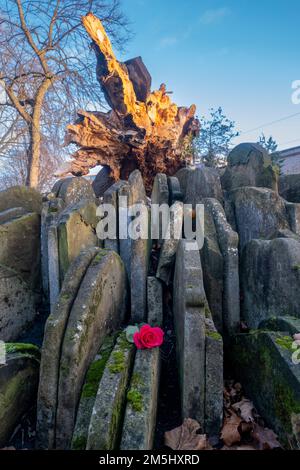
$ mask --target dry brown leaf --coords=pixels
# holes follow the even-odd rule
[[[254,406],[252,402],[248,399],[244,399],[239,402],[231,406],[241,417],[241,419],[247,423],[254,422],[254,418],[253,414],[254,410]]]
[[[223,428],[221,434],[221,438],[226,446],[231,446],[241,440],[241,436],[238,430],[239,426],[240,425],[242,420],[241,419],[236,413],[232,412],[231,416],[229,417],[225,417]]]
[[[174,450],[210,450],[211,448],[206,435],[198,434],[196,433],[201,427],[197,421],[189,418],[184,420],[182,425],[172,430],[165,433],[164,437],[165,445],[170,448]]]
[[[254,428],[252,434],[253,439],[258,443],[259,450],[268,450],[277,448],[281,448],[281,445],[277,439],[277,435],[270,429],[262,427],[255,423]]]

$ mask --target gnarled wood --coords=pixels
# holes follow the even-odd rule
[[[66,139],[67,143],[75,143],[80,148],[75,152],[71,166],[71,172],[76,175],[87,174],[91,168],[99,164],[108,165],[112,171],[111,175],[117,181],[120,177],[126,179],[131,171],[137,168],[142,172],[146,188],[150,191],[155,173],[162,172],[171,175],[187,164],[186,157],[181,156],[186,136],[195,135],[199,132],[199,122],[195,117],[196,107],[179,107],[171,100],[164,84],[157,90],[150,93],[151,78],[141,58],[132,59],[125,64],[118,61],[114,55],[110,41],[100,20],[90,13],[81,19],[84,26],[92,40],[97,59],[97,77],[104,93],[106,100],[112,109],[108,113],[79,111],[79,120],[74,124],[68,126]]]

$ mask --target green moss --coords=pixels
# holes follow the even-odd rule
[[[125,366],[125,355],[123,351],[114,351],[112,354],[112,362],[108,364],[108,368],[111,373],[119,373],[124,370]]]
[[[293,339],[289,336],[283,336],[281,337],[277,337],[275,341],[277,345],[281,346],[280,347],[289,351],[294,351],[292,347],[293,341],[294,343]]]
[[[298,263],[297,265],[293,265],[292,269],[296,271],[300,271],[300,266]]]
[[[143,378],[142,377],[139,373],[135,372],[136,373],[133,373],[131,380],[131,384],[132,388],[135,388],[139,386],[143,386],[144,384]]]
[[[103,373],[111,352],[112,351],[108,349],[102,353],[100,359],[93,362],[90,367],[87,374],[85,384],[82,391],[82,397],[84,398],[95,397],[97,393],[100,381],[103,375]]]
[[[86,445],[87,441],[85,436],[77,436],[73,439],[72,444],[72,449],[75,450],[84,450],[86,449]]]
[[[16,354],[29,355],[33,356],[37,358],[40,358],[40,351],[38,347],[36,345],[23,343],[5,343],[5,349],[7,354]]]
[[[274,384],[274,388],[276,391],[276,398],[274,406],[276,415],[283,425],[288,432],[292,431],[291,417],[293,413],[297,414],[300,413],[300,404],[299,400],[295,399],[294,393],[289,385],[284,382],[280,382],[277,378],[277,380]]]
[[[222,337],[218,332],[214,331],[206,331],[206,336],[207,336],[211,338],[216,340],[220,340],[221,342],[222,338]]]
[[[130,404],[134,411],[139,412],[141,412],[143,408],[143,399],[142,395],[139,391],[134,388],[132,388],[128,391],[127,396],[127,400],[129,404]]]

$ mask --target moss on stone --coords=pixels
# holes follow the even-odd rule
[[[222,336],[216,331],[208,331],[210,330],[206,331],[206,336],[207,336],[213,339],[221,341],[222,340]]]
[[[106,364],[109,358],[111,351],[107,350],[101,354],[101,358],[93,362],[90,367],[87,374],[85,383],[82,392],[82,397],[84,398],[95,397],[97,393],[100,380],[101,380]]]
[[[85,436],[77,436],[73,439],[72,444],[72,449],[75,450],[85,450],[86,448],[86,446],[87,440]]]
[[[278,345],[282,348],[292,352],[294,351],[292,347],[294,341],[293,340],[290,336],[282,336],[277,338],[276,339],[275,341],[277,345]]]
[[[139,391],[134,388],[132,388],[128,391],[127,396],[127,400],[129,404],[130,404],[134,411],[139,412],[141,412],[143,408],[143,399],[142,395]]]
[[[35,345],[27,343],[5,343],[5,346],[6,354],[16,354],[28,356],[32,356],[35,358],[39,359],[40,357],[40,352],[39,348]]]
[[[123,351],[114,351],[112,354],[112,362],[108,364],[108,368],[111,373],[119,373],[124,370],[125,366],[125,355]]]

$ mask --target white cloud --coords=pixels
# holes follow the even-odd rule
[[[215,24],[219,22],[226,16],[230,14],[230,10],[226,7],[222,7],[222,8],[206,10],[201,16],[199,20],[200,23],[206,25]]]
[[[159,44],[161,48],[173,46],[176,44],[177,44],[178,40],[175,36],[169,36],[161,38]]]

